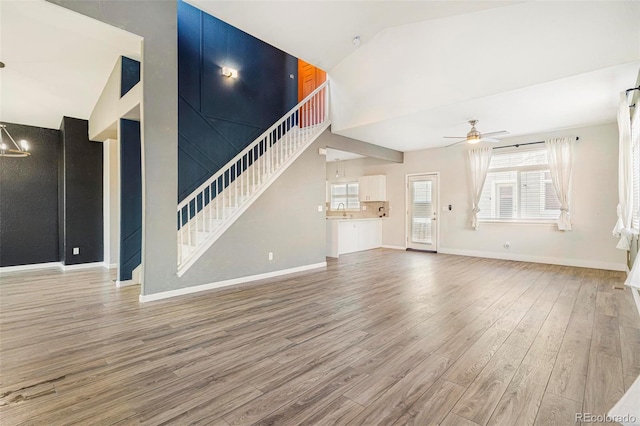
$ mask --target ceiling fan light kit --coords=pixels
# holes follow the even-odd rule
[[[478,131],[475,126],[478,122],[478,119],[473,119],[468,121],[471,126],[471,130],[464,136],[445,136],[444,138],[462,139],[462,140],[447,146],[448,147],[464,142],[471,144],[476,144],[480,142],[491,142],[496,143],[500,140],[492,138],[488,138],[487,136],[491,136],[504,135],[510,133],[504,130],[495,132],[492,132],[483,134]]]

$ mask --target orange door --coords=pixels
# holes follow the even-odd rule
[[[326,80],[326,72],[318,68],[299,59],[298,62],[298,101],[300,102],[310,94]],[[325,96],[318,96],[303,106],[300,112],[300,127],[306,127],[324,121]]]

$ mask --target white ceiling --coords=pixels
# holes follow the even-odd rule
[[[634,85],[640,66],[640,1],[547,2],[397,1],[301,1],[295,2],[188,0],[192,4],[289,53],[328,70],[331,83],[333,133],[404,151],[438,147],[451,143],[444,135],[466,135],[469,119],[479,119],[479,131],[508,130],[512,136],[614,121],[619,92]],[[362,44],[358,49],[350,43],[354,35],[362,36]]]
[[[634,85],[640,64],[640,1],[547,2],[407,1],[240,1],[188,0],[192,4],[288,52],[328,70],[332,84],[333,132],[402,151],[442,146],[451,143],[440,136],[467,133],[469,119],[479,118],[478,130],[486,132],[505,129],[513,136],[564,128],[614,121],[618,92]],[[88,118],[119,54],[140,59],[141,38],[41,0],[0,0],[0,59],[7,67],[0,70],[0,120],[58,129],[62,115]],[[354,35],[362,36],[362,44],[358,49],[350,43]]]
[[[0,70],[0,121],[10,122],[58,129],[63,115],[84,119],[88,118],[119,56],[123,55],[140,60],[142,38],[135,35],[41,0],[0,0],[0,60],[7,66]]]
[[[404,24],[466,13],[509,5],[517,1],[463,1],[426,1],[370,1],[300,0],[296,1],[248,0],[227,1],[223,0],[187,0],[187,2],[232,25],[290,54],[328,71],[356,49],[352,43],[354,36],[360,36],[363,45],[383,29]]]

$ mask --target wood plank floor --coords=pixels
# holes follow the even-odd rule
[[[232,288],[147,304],[138,304],[138,288],[114,288],[112,273],[98,269],[62,273],[52,270],[0,275],[0,424],[5,425],[127,424],[292,425],[477,425],[574,424],[576,412],[604,415],[640,373],[640,321],[629,290],[614,290],[611,284],[623,282],[625,274],[598,270],[381,249],[331,259],[327,268]]]

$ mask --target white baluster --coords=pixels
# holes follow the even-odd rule
[[[183,235],[182,214],[182,210],[181,208],[178,212],[178,222],[180,226],[179,238],[178,257],[178,264],[182,264],[183,253],[182,255],[183,241]]]
[[[267,141],[267,151],[268,149],[267,156],[267,167],[268,167],[267,171],[267,175],[270,175],[272,170],[272,154],[271,143],[272,139],[271,137],[271,133],[269,133]]]
[[[191,244],[191,213],[190,204],[187,204],[187,218],[188,216],[187,225],[187,240],[189,247]]]
[[[228,195],[227,205],[229,209],[231,208],[232,204],[231,175],[232,175],[231,170],[231,166],[228,170],[228,180],[226,188]]]
[[[209,195],[206,201],[206,205],[202,206],[202,210],[204,210],[204,228],[205,232],[209,232],[211,229],[211,187],[209,187]],[[209,210],[209,219],[207,219],[207,210]]]

